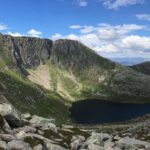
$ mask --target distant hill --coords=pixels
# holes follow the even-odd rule
[[[120,58],[116,57],[117,58],[114,57],[112,58],[110,58],[110,59],[123,65],[128,66],[135,65],[143,62],[150,61],[150,58],[135,57],[124,57]]]
[[[150,75],[150,61],[146,62],[139,64],[131,66],[131,68],[135,69],[137,71],[147,75]]]

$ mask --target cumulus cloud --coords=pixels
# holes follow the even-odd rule
[[[133,5],[140,4],[144,3],[144,0],[100,0],[106,8],[111,9],[118,9],[119,7],[123,7]]]
[[[150,21],[150,14],[138,14],[136,15],[137,19],[145,21]]]
[[[0,30],[7,30],[8,28],[8,26],[6,24],[0,23]]]
[[[140,57],[142,52],[142,55],[147,55],[147,52],[150,56],[150,37],[146,37],[132,34],[134,33],[133,31],[147,30],[147,27],[145,26],[134,24],[126,24],[113,26],[109,24],[103,24],[105,23],[94,26],[81,26],[81,28],[75,30],[78,30],[79,34],[73,34],[65,35],[57,34],[51,37],[55,40],[61,38],[68,39],[77,40],[96,51],[98,53],[104,56],[112,55],[116,55],[120,57],[124,56],[137,55],[138,55],[139,53]]]
[[[87,0],[77,0],[78,5],[81,7],[86,7],[88,4]]]
[[[51,39],[55,40],[63,38],[61,34],[55,33],[57,34],[52,35]]]
[[[32,37],[39,37],[43,34],[42,33],[41,31],[34,30],[36,29],[32,29],[28,31],[27,34]]]
[[[18,32],[14,32],[14,33],[9,31],[6,33],[12,36],[18,37],[19,36],[25,36],[25,35]]]
[[[131,50],[136,50],[149,51],[150,53],[150,37],[146,37],[134,35],[130,35],[132,36],[129,36],[123,39],[122,42],[122,47],[124,48],[133,49]]]
[[[40,37],[42,34],[43,33],[34,29],[32,29],[30,30],[26,33],[24,34],[17,32],[12,32],[8,31],[7,34],[9,34],[9,35],[17,37],[18,36],[27,36],[36,37]],[[58,36],[58,35],[57,34],[57,36]]]

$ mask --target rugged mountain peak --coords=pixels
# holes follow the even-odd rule
[[[120,66],[115,63],[107,59],[100,56],[94,51],[86,46],[80,42],[75,40],[62,39],[55,41],[52,48],[52,60],[57,64],[62,64],[60,65],[66,68],[71,68],[77,72],[78,71],[93,68],[96,66],[103,69],[113,69],[117,66]]]

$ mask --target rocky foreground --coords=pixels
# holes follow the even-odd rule
[[[121,135],[117,134],[104,133],[100,132],[96,132],[93,130],[86,130],[80,129],[76,127],[68,125],[62,125],[57,127],[54,119],[50,119],[41,117],[34,115],[33,116],[28,113],[24,114],[20,114],[14,107],[9,104],[3,103],[0,106],[0,116],[1,114],[0,121],[0,150],[68,150],[124,150],[150,150],[150,144],[148,141],[144,141],[133,138],[126,135],[125,137],[121,137]],[[131,130],[128,130],[128,135],[132,132]]]

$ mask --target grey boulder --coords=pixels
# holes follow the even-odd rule
[[[1,134],[0,136],[3,141],[9,142],[13,140],[16,140],[16,137],[12,135],[8,134]]]
[[[36,146],[34,146],[33,150],[43,150],[43,146],[40,144]]]
[[[8,142],[8,146],[7,144],[8,147],[8,150],[31,150],[31,148],[29,144],[19,140],[14,140],[10,142]]]
[[[45,143],[45,146],[47,150],[68,150],[64,148],[58,145],[57,145],[50,143]]]
[[[145,148],[144,149],[147,147],[150,147],[150,143],[147,142],[134,139],[132,138],[126,137],[124,138],[123,138],[116,142],[116,146],[120,148],[121,149],[137,149],[137,148],[141,149]]]
[[[0,115],[6,119],[9,124],[9,125],[16,126],[21,126],[22,123],[21,122],[20,114],[19,113],[11,104],[3,103],[1,104],[0,105]]]
[[[7,150],[7,146],[6,142],[2,141],[0,141],[0,149],[5,150]]]
[[[38,117],[40,116],[33,115],[31,120],[29,121],[33,126],[34,127],[38,127],[42,129],[40,130],[46,131],[44,130],[49,130],[49,129],[55,132],[57,132],[57,128],[55,124],[55,119],[49,119],[42,117]]]

